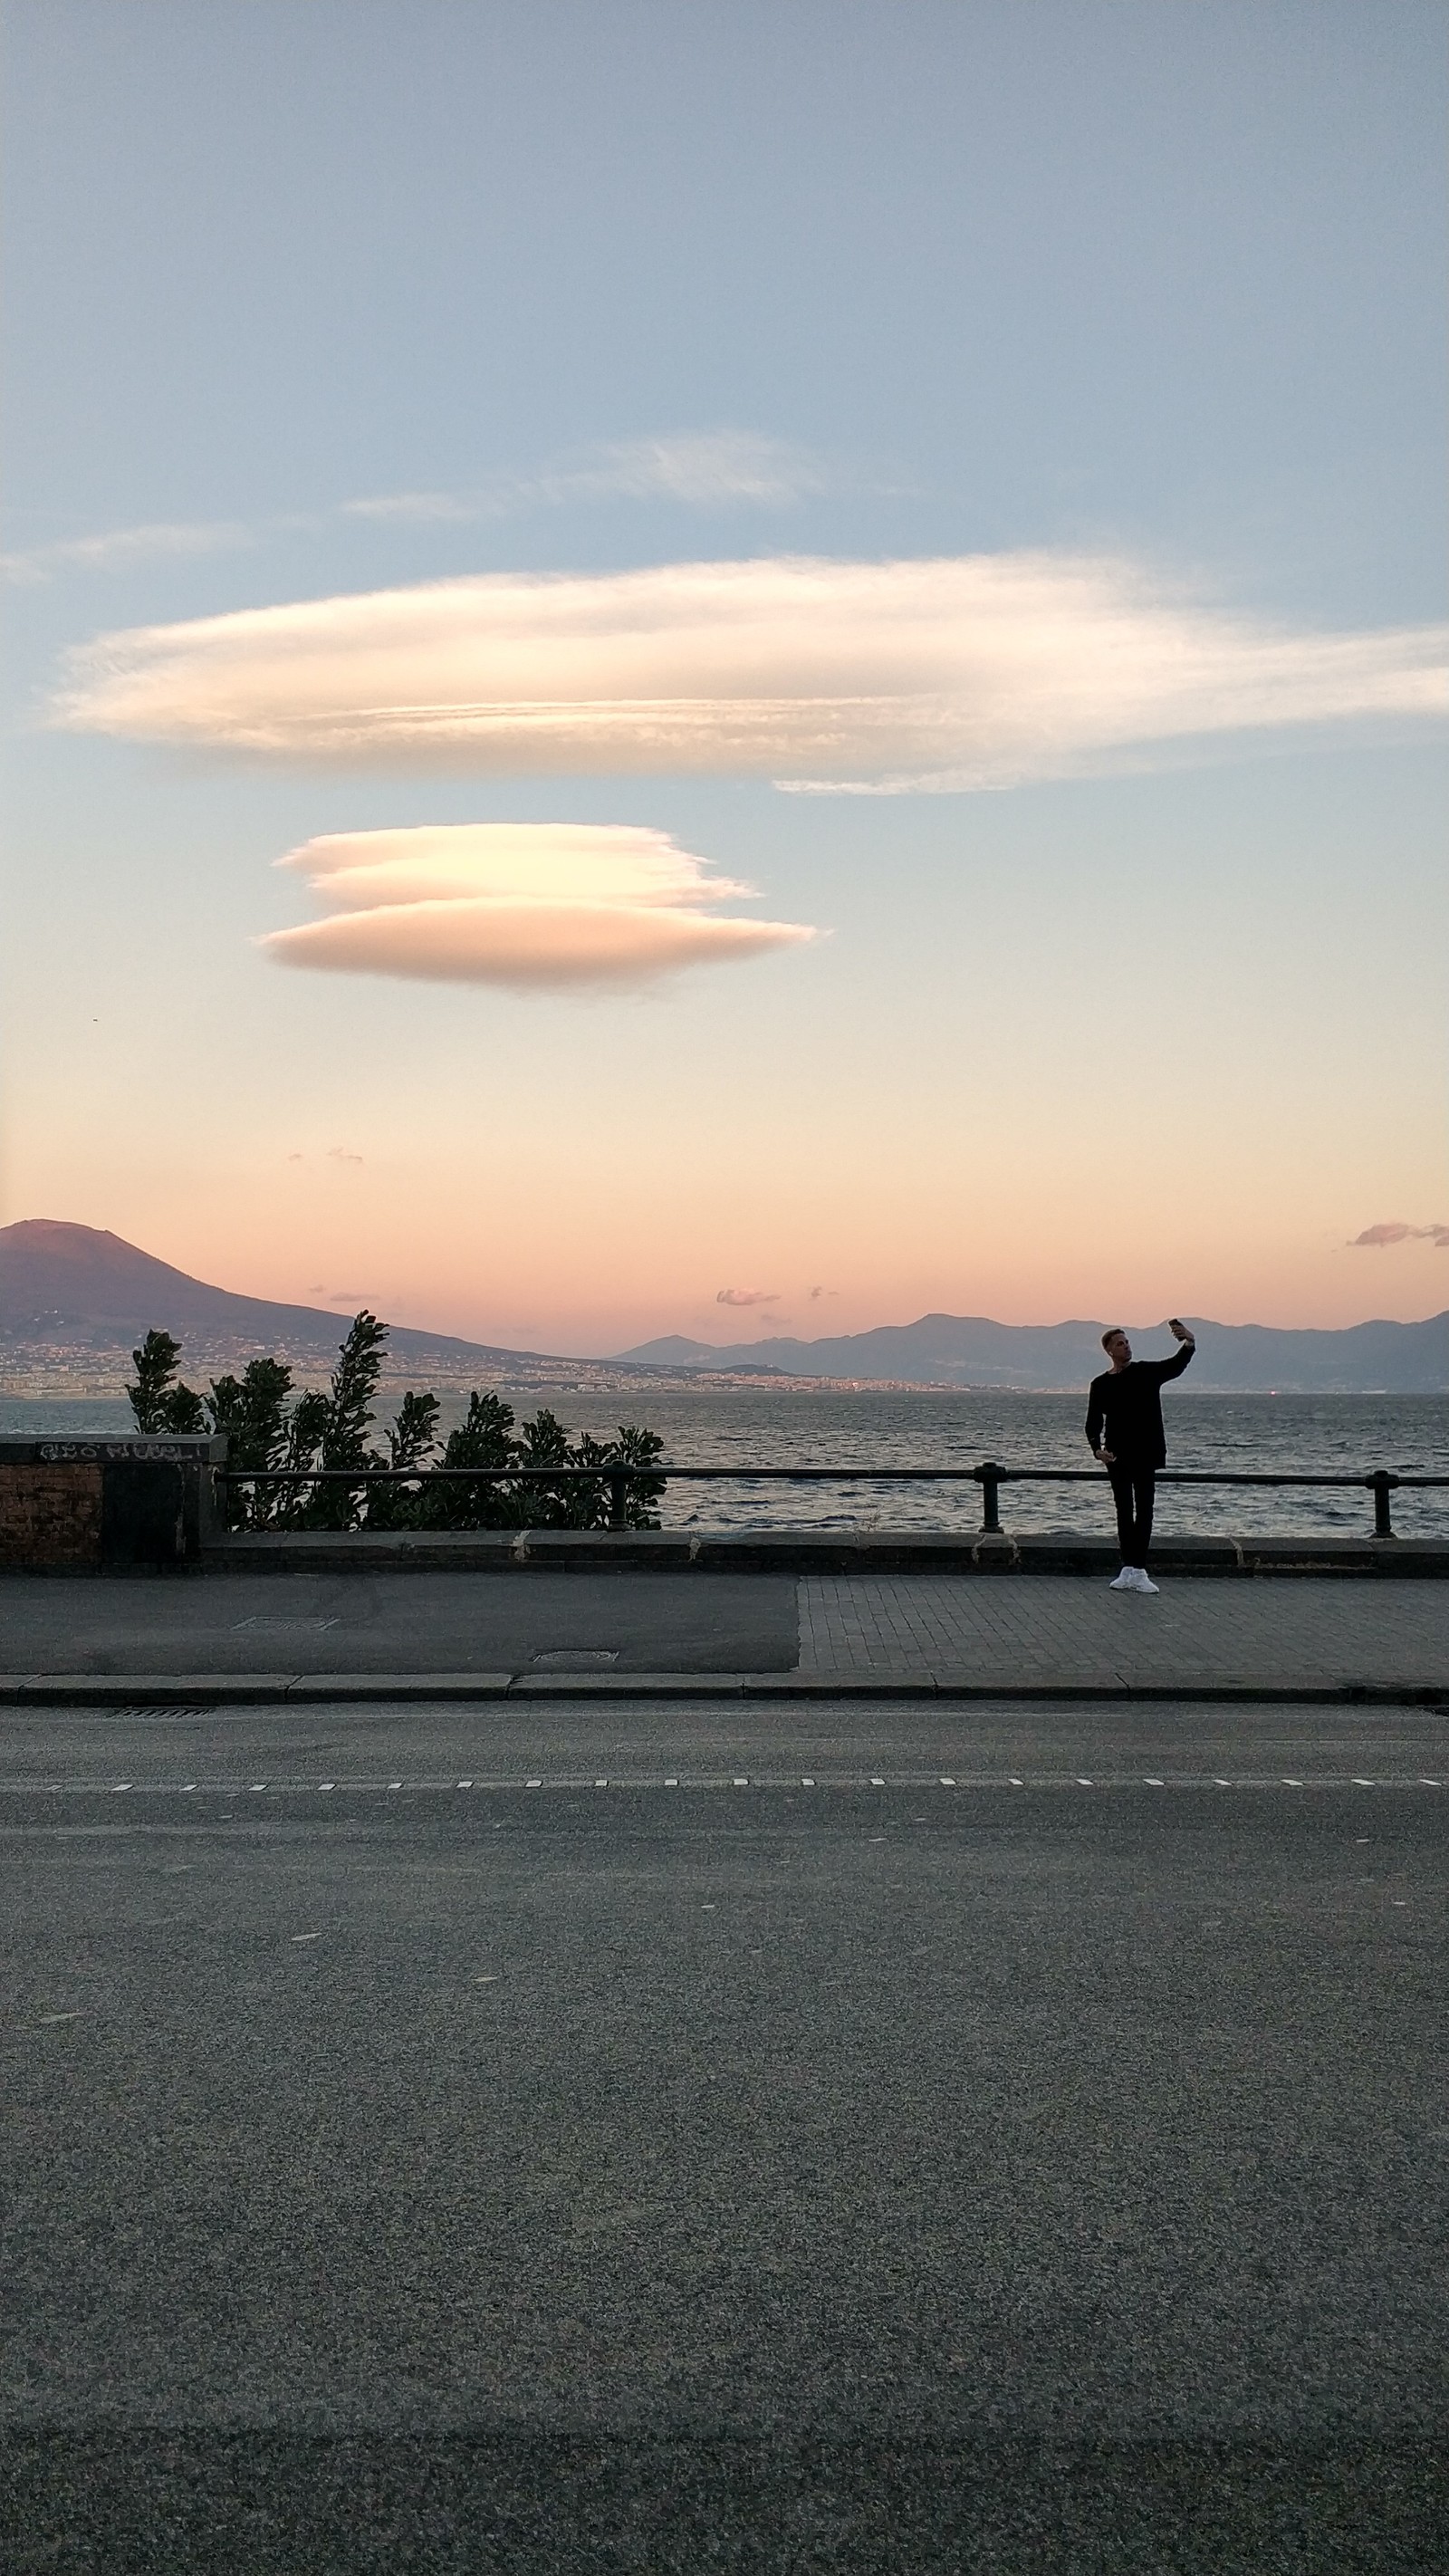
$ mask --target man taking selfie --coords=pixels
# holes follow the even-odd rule
[[[1174,1357],[1160,1361],[1134,1361],[1128,1336],[1120,1327],[1107,1330],[1101,1340],[1112,1366],[1091,1382],[1085,1429],[1088,1442],[1109,1473],[1116,1507],[1122,1567],[1110,1588],[1150,1594],[1158,1590],[1146,1572],[1153,1520],[1156,1472],[1166,1463],[1165,1438],[1160,1397],[1161,1386],[1186,1370],[1195,1349],[1194,1335],[1178,1318],[1172,1318],[1168,1326],[1180,1346]]]

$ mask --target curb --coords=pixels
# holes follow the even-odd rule
[[[860,1675],[659,1673],[545,1676],[479,1672],[472,1674],[0,1675],[0,1707],[151,1708],[248,1707],[329,1703],[414,1705],[645,1700],[799,1703],[803,1701],[1114,1702],[1295,1703],[1309,1705],[1449,1706],[1449,1682],[1350,1679],[1311,1682],[1276,1676],[1193,1681],[1094,1676],[1029,1680],[936,1673]]]
[[[1063,1532],[1016,1536],[932,1531],[830,1532],[805,1528],[699,1533],[672,1529],[632,1532],[529,1530],[507,1533],[349,1533],[230,1534],[209,1539],[194,1570],[206,1574],[277,1572],[343,1573],[412,1571],[505,1574],[636,1572],[858,1577],[915,1572],[993,1577],[1109,1574],[1119,1561],[1113,1541]],[[1156,1542],[1153,1563],[1171,1576],[1202,1578],[1311,1577],[1430,1580],[1449,1579],[1449,1545],[1435,1539],[1228,1536]]]

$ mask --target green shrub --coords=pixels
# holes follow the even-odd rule
[[[224,1432],[231,1472],[391,1469],[417,1475],[431,1465],[478,1474],[456,1483],[352,1484],[340,1476],[314,1485],[227,1485],[227,1523],[237,1529],[367,1529],[597,1528],[611,1524],[613,1479],[625,1470],[624,1525],[655,1529],[666,1479],[655,1471],[664,1443],[641,1426],[621,1426],[616,1440],[602,1441],[582,1432],[575,1441],[546,1407],[516,1432],[514,1410],[491,1392],[472,1391],[466,1415],[435,1457],[440,1399],[433,1393],[405,1392],[382,1451],[370,1441],[388,1327],[364,1309],[344,1336],[328,1390],[293,1394],[292,1370],[274,1357],[257,1357],[242,1372],[215,1378],[204,1398],[178,1382],[180,1346],[171,1335],[152,1330],[133,1356],[137,1381],[126,1389],[140,1432]],[[554,1467],[596,1470],[576,1481],[518,1483],[509,1469]]]
[[[175,1380],[181,1345],[169,1334],[152,1329],[132,1356],[138,1379],[125,1388],[140,1432],[146,1435],[203,1433],[208,1427],[203,1398]]]

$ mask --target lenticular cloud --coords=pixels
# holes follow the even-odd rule
[[[740,959],[815,937],[812,927],[719,915],[701,907],[751,895],[750,886],[709,874],[705,863],[656,831],[626,827],[491,824],[386,830],[315,838],[277,864],[302,870],[331,910],[325,919],[273,934],[260,944],[283,965],[424,979],[537,987],[637,983],[691,965]]]
[[[789,558],[680,565],[593,577],[492,575],[246,612],[106,637],[77,655],[54,721],[77,730],[355,767],[504,774],[692,772],[767,776],[798,788],[965,788],[1077,773],[1171,742],[1349,720],[1420,718],[1447,705],[1444,630],[1419,628],[1355,634],[1293,631],[1202,605],[1119,560],[1025,553],[877,564]]]

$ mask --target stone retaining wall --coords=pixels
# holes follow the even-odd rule
[[[215,1535],[210,1468],[225,1462],[226,1441],[209,1437],[37,1439],[0,1435],[0,1567],[31,1571],[92,1571],[174,1567],[199,1561],[205,1544]]]

